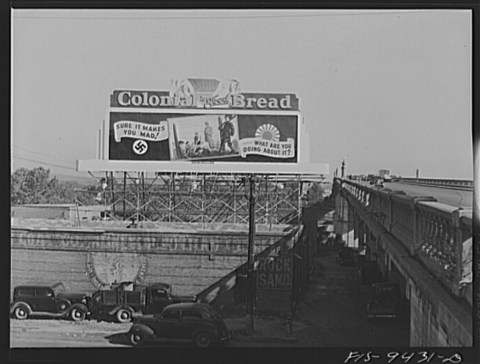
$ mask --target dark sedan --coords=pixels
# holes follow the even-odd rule
[[[383,275],[376,261],[364,261],[360,264],[359,271],[359,277],[362,284],[371,284],[383,281]]]
[[[129,332],[130,342],[134,345],[139,345],[149,341],[153,341],[159,339],[174,341],[188,341],[192,342],[199,347],[208,347],[216,343],[224,342],[230,338],[229,331],[221,317],[210,305],[202,303],[181,303],[168,306],[160,314],[139,316],[133,319],[133,324]]]
[[[352,248],[348,247],[343,247],[345,248],[342,248],[338,254],[337,253],[336,259],[339,265],[346,266],[351,266],[355,265],[355,252]]]
[[[14,287],[12,302],[10,306],[10,313],[15,318],[21,320],[36,316],[45,316],[55,318],[69,318],[75,321],[79,321],[84,320],[88,312],[87,304],[87,294],[66,291],[63,282],[57,282],[49,283],[41,282],[31,282]]]
[[[397,318],[400,310],[400,289],[398,284],[389,282],[384,282],[380,283],[372,284],[372,296],[370,301],[367,306],[367,314],[368,318]]]

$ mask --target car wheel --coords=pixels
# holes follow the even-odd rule
[[[15,318],[19,320],[23,320],[28,318],[28,309],[24,306],[22,305],[15,308],[14,313]]]
[[[196,334],[194,340],[196,346],[203,348],[209,347],[212,343],[211,335],[205,332],[200,332]]]
[[[69,308],[70,304],[71,303],[65,300],[60,302],[59,303],[57,307],[57,308],[59,312],[63,312],[67,310]]]
[[[145,341],[145,339],[142,333],[133,333],[133,331],[130,335],[130,341],[132,345],[137,346],[142,345]]]
[[[85,311],[78,308],[73,308],[71,312],[70,311],[70,316],[73,321],[83,321],[86,317],[86,313]]]
[[[126,309],[119,309],[121,310],[117,311],[116,317],[118,322],[121,323],[126,323],[131,321],[132,317],[132,316],[131,312]]]

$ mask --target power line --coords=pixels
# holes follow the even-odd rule
[[[34,162],[50,166],[52,166],[60,168],[72,170],[76,171],[76,169],[71,167],[64,166],[56,164],[44,162],[37,160],[22,157],[14,156],[12,154],[12,158],[17,159],[19,159]]]
[[[49,158],[58,160],[59,161],[68,162],[70,163],[72,161],[64,159],[52,156],[48,154],[47,154],[32,150],[12,144],[13,147],[16,148],[32,153],[49,157]]]

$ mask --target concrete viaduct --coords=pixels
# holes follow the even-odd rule
[[[392,191],[386,188],[380,189],[362,183],[336,177],[333,187],[337,220],[343,224],[343,232],[350,235],[355,245],[366,253],[364,258],[377,261],[386,279],[399,282],[410,307],[410,345],[418,347],[471,346],[473,342],[472,337],[472,212],[439,203],[432,197],[411,197],[400,191]]]

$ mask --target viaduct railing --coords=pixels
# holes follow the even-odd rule
[[[439,203],[432,197],[411,197],[400,191],[392,191],[388,189],[376,189],[351,181],[336,178],[334,182],[343,194],[347,194],[352,197],[387,231],[403,244],[413,257],[417,259],[445,286],[454,294],[458,296],[463,296],[463,285],[472,283],[462,279],[462,272],[465,278],[465,265],[462,258],[466,255],[465,249],[471,249],[472,227],[472,211],[454,207]]]
[[[473,190],[473,180],[445,179],[423,178],[406,178],[402,177],[400,182],[404,183],[424,185],[441,187],[456,188],[460,189]]]

